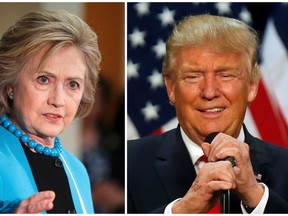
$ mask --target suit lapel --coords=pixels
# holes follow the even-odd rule
[[[165,189],[168,198],[170,202],[185,195],[196,177],[196,173],[189,154],[187,149],[182,139],[180,132],[180,127],[174,130],[168,136],[163,139],[163,144],[159,151],[157,156],[155,160],[155,167],[160,177]],[[267,173],[267,166],[270,161],[269,157],[263,148],[262,143],[257,139],[250,134],[244,124],[245,142],[249,145],[250,151],[250,155],[253,168],[255,176],[262,178],[266,178],[265,174]],[[237,211],[235,212],[241,211],[239,203],[240,202],[236,201]],[[235,201],[239,199],[235,197]]]
[[[263,142],[259,140],[251,135],[248,131],[245,125],[243,125],[245,136],[245,141],[243,141],[249,145],[250,153],[250,158],[252,165],[255,177],[258,181],[264,182],[267,177],[266,173],[268,173],[268,164],[270,163],[270,159],[268,155],[267,156],[268,152],[264,150]],[[231,193],[231,208],[232,212],[230,213],[238,213],[242,212],[240,206],[240,199],[233,193]]]
[[[249,145],[250,151],[250,158],[252,165],[255,177],[257,177],[259,181],[260,179],[264,177],[265,173],[266,173],[265,170],[270,162],[270,158],[268,154],[268,152],[266,152],[264,147],[262,143],[259,142],[261,141],[257,139],[250,134],[244,124],[245,142]]]
[[[169,136],[165,138],[163,144],[158,153],[157,157],[155,161],[155,167],[163,183],[165,189],[167,193],[169,200],[172,201],[179,197],[183,197],[192,184],[196,176],[196,173],[189,154],[187,149],[182,139],[180,132],[180,128],[178,127]]]

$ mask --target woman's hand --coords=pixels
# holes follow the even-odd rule
[[[55,198],[55,193],[52,191],[43,191],[33,195],[27,199],[23,200],[19,205],[15,212],[15,213],[19,214],[32,213],[41,213],[42,211],[46,211],[52,209],[53,207],[53,202]]]

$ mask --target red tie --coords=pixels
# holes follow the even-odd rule
[[[215,206],[210,209],[204,213],[208,214],[218,214],[222,213],[221,208],[220,202],[218,201]],[[207,157],[204,155],[202,156],[198,159],[199,163],[201,161],[207,163],[208,161]]]
[[[208,162],[208,159],[206,155],[203,155],[197,160],[202,161],[206,163]]]
[[[212,208],[205,212],[207,214],[221,214],[222,213],[221,208],[220,202],[216,202],[218,203]]]

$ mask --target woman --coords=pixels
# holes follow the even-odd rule
[[[29,213],[94,213],[89,179],[83,164],[66,150],[61,147],[61,142],[57,136],[68,126],[75,117],[83,117],[88,114],[93,105],[101,58],[96,35],[87,24],[77,17],[64,11],[41,11],[29,13],[11,27],[3,36],[0,43],[0,145],[0,212]]]

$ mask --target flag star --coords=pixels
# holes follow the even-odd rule
[[[165,42],[161,39],[159,39],[156,45],[153,46],[152,49],[156,54],[156,57],[159,59],[163,57],[164,57],[164,56],[166,53],[166,46]]]
[[[151,75],[147,78],[150,83],[151,87],[151,89],[155,90],[156,89],[159,87],[160,87],[164,86],[163,79],[162,75],[158,70],[154,69]]]
[[[242,8],[240,14],[239,13],[239,18],[246,23],[251,24],[252,22],[252,18],[251,13],[247,10],[246,6],[245,8]]]
[[[231,3],[225,2],[219,2],[215,4],[216,9],[218,10],[218,14],[221,15],[227,14],[231,14],[231,12],[232,12],[230,7],[231,5]]]
[[[158,16],[158,17],[161,21],[162,26],[166,27],[166,26],[170,24],[171,25],[173,25],[175,22],[174,18],[175,12],[174,10],[169,10],[169,8],[165,7],[160,15],[159,13]]]
[[[149,8],[150,4],[145,2],[143,2],[135,4],[134,8],[136,9],[137,13],[137,15],[141,17],[150,13]]]
[[[160,108],[158,105],[154,105],[150,102],[147,102],[145,107],[141,109],[141,112],[144,116],[146,122],[148,122],[152,120],[157,120],[159,117],[158,112]]]
[[[144,38],[146,34],[145,31],[138,31],[140,30],[136,28],[136,29],[133,30],[133,33],[129,34],[129,38],[131,41],[131,43],[132,47],[143,46],[145,45],[145,41]]]
[[[133,78],[138,78],[139,76],[138,69],[139,71],[139,64],[135,63],[133,63],[130,59],[127,64],[127,73],[128,79]]]

